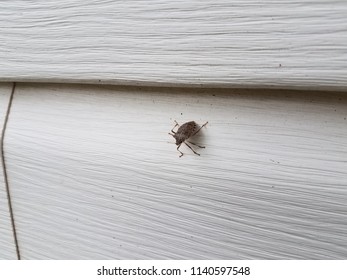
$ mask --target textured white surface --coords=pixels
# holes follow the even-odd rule
[[[10,217],[8,205],[6,189],[4,179],[2,162],[0,159],[0,259],[17,259],[15,248]],[[4,120],[8,105],[12,89],[12,84],[8,83],[0,83],[0,138],[4,122]],[[0,157],[2,152],[0,148]]]
[[[241,259],[248,258],[347,259],[347,119],[347,99],[341,95],[312,93],[189,90],[150,89],[122,88],[86,86],[36,85],[17,85],[6,140],[6,148],[9,180],[15,205],[15,214],[21,255],[25,259],[89,259],[206,258]],[[205,145],[200,157],[193,155],[188,148],[182,150],[187,153],[180,159],[172,138],[167,133],[172,128],[174,119],[180,122],[194,120],[201,124],[208,119],[208,125],[196,141]]]
[[[161,83],[174,85],[178,84],[232,87],[266,87],[309,88],[343,90],[347,90],[347,53],[346,49],[347,35],[347,2],[343,0],[311,0],[261,1],[253,0],[173,1],[163,0],[141,1],[117,1],[109,0],[87,1],[74,0],[64,1],[14,1],[2,1],[0,11],[0,80],[20,81],[24,80],[127,84]]]

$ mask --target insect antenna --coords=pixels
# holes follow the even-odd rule
[[[181,155],[178,157],[182,157],[183,155],[183,154],[179,149],[181,145],[180,143],[177,147],[177,151],[179,151]]]

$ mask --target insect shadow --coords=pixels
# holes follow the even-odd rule
[[[177,149],[180,153],[180,157],[184,156],[183,155],[183,154],[179,149],[182,144],[183,143],[189,147],[194,153],[195,154],[200,156],[200,154],[195,151],[189,144],[191,144],[200,148],[205,148],[205,146],[201,146],[192,142],[188,140],[199,132],[202,128],[208,124],[208,122],[207,122],[200,127],[197,123],[193,121],[187,122],[180,126],[177,122],[178,121],[175,121],[175,125],[171,130],[172,133],[168,133],[168,134],[173,136],[174,137],[176,141]],[[178,128],[176,132],[174,130],[178,125]]]

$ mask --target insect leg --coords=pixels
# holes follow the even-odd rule
[[[205,146],[201,146],[192,142],[188,141],[187,142],[200,148],[205,148]]]
[[[180,153],[181,155],[178,157],[182,157],[183,155],[183,154],[179,149],[181,145],[180,143],[177,148],[177,149]]]
[[[208,124],[208,122],[207,122],[201,126],[192,136],[191,134],[191,137],[197,134],[202,128]]]
[[[179,126],[179,125],[175,119],[175,123],[177,123],[175,125],[171,130],[172,133],[176,134],[176,132],[172,130],[176,127]],[[171,135],[172,135],[172,134],[171,133]]]
[[[194,149],[185,142],[184,142],[195,154],[200,156],[200,154],[195,151],[194,150]]]

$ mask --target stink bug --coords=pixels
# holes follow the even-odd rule
[[[203,146],[201,146],[191,142],[187,140],[197,134],[203,127],[207,125],[208,121],[200,127],[197,123],[193,121],[187,122],[180,126],[177,122],[178,121],[175,121],[175,125],[170,132],[173,132],[168,134],[171,135],[175,138],[177,147],[177,149],[180,153],[180,157],[184,156],[183,155],[183,154],[179,149],[182,143],[186,144],[195,154],[200,156],[200,154],[195,151],[188,143],[189,143],[196,146],[202,148],[206,148]],[[175,133],[174,129],[178,126],[178,129]]]

